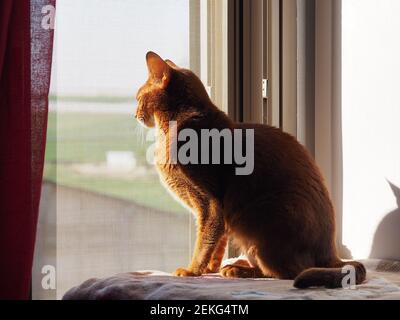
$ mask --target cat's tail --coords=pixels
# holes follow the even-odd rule
[[[329,268],[314,268],[306,269],[297,276],[294,281],[294,287],[301,289],[312,287],[316,287],[337,288],[353,284],[351,281],[351,276],[355,276],[355,284],[360,284],[364,282],[366,278],[366,269],[362,263],[355,261],[340,261],[335,263]],[[346,277],[345,281],[342,280]]]

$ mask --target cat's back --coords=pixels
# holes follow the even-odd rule
[[[269,144],[264,146],[265,147],[282,149],[288,146],[300,146],[297,140],[291,135],[285,132],[278,128],[271,126],[263,124],[249,123],[236,123],[235,128],[243,130],[244,132],[247,130],[253,130],[255,139],[255,145],[260,144]]]
[[[295,137],[275,127],[267,125],[250,123],[237,123],[235,128],[243,130],[243,137],[248,129],[254,131],[254,152],[255,168],[259,167],[259,169],[270,167],[274,167],[275,170],[279,167],[285,168],[286,171],[298,165],[305,166],[303,165],[310,166],[310,171],[318,170],[311,155],[304,146],[299,143]]]
[[[304,194],[306,198],[316,192],[330,203],[329,198],[321,173],[312,156],[303,145],[300,144],[295,137],[277,128],[268,125],[245,123],[237,123],[235,128],[244,130],[254,130],[254,170],[251,175],[243,176],[232,176],[231,185],[240,185],[245,187],[253,196],[269,194],[274,196],[278,194]],[[230,189],[228,193],[236,195],[236,191]]]

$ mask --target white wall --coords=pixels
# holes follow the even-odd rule
[[[391,188],[388,181],[400,188],[400,17],[400,0],[343,0],[343,79],[342,83],[343,97],[343,119],[344,192],[343,207],[343,243],[348,247],[355,258],[365,258],[371,255],[376,257],[400,259],[400,210],[397,206],[400,202],[400,194],[395,187]],[[397,199],[394,195],[397,191]]]

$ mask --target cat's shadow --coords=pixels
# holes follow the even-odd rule
[[[392,211],[385,216],[382,220],[377,228],[375,233],[371,250],[369,258],[381,259],[400,260],[400,188],[388,181],[391,188],[397,201],[397,208]]]

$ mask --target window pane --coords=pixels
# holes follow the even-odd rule
[[[175,201],[161,185],[154,167],[146,159],[151,143],[151,131],[140,128],[134,120],[136,91],[148,77],[144,54],[151,50],[185,68],[190,68],[199,75],[210,92],[212,98],[220,108],[227,110],[227,0],[148,0],[144,1],[112,0],[57,0],[57,11],[46,159],[33,272],[33,299],[60,299],[66,290],[90,278],[110,276],[117,273],[154,269],[170,272],[189,263],[195,238],[195,225],[193,215]],[[57,271],[56,291],[52,282],[53,271]]]
[[[182,66],[188,68],[190,59],[189,44],[189,0],[116,1],[112,0],[58,0],[57,5],[57,17],[46,161],[35,264],[33,272],[33,298],[61,298],[66,290],[90,278],[109,276],[117,273],[148,269],[171,271],[178,267],[187,265],[191,254],[193,238],[192,215],[172,198],[159,182],[155,169],[146,159],[146,153],[151,142],[145,140],[150,131],[139,128],[133,116],[135,111],[135,95],[138,88],[147,78],[145,55],[147,51],[152,50]],[[44,290],[42,284],[44,265],[56,266],[57,276],[57,290]]]

